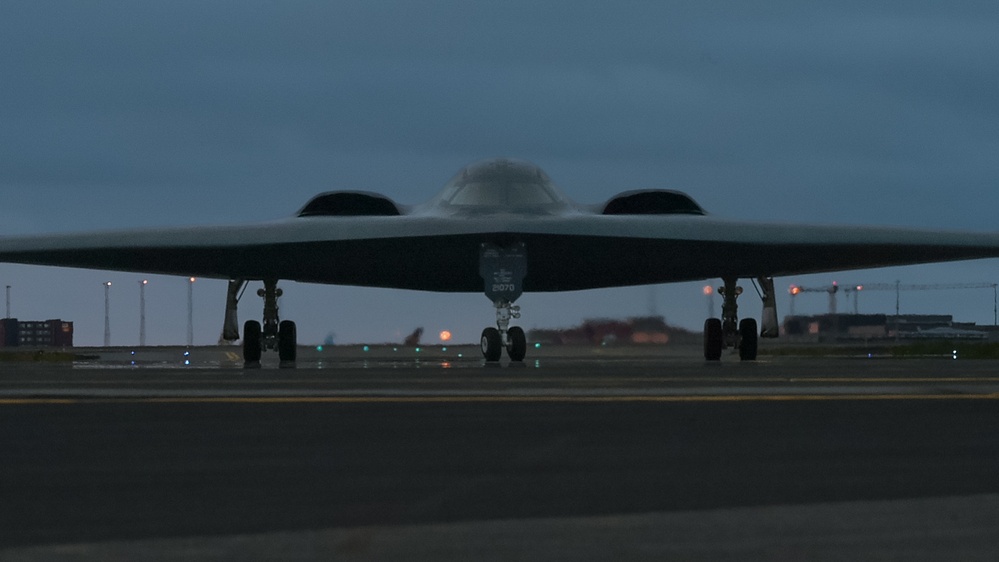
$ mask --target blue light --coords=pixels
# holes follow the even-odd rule
[[[191,354],[190,353],[189,351],[185,351],[183,355],[186,357],[187,357]]]
[[[445,346],[443,347],[442,348],[442,352],[446,352],[447,351],[447,347]]]
[[[362,349],[364,352],[368,352],[370,348],[369,347],[368,345],[364,345]]]
[[[323,347],[322,345],[318,345],[316,348],[316,349],[318,352],[322,352],[323,351]]]
[[[541,344],[539,343],[535,343],[534,346],[536,349],[540,349],[541,348]]]
[[[416,353],[420,353],[421,352],[421,348],[420,347],[416,347],[415,350]]]

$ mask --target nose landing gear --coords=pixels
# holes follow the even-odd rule
[[[514,306],[511,302],[503,300],[496,303],[497,328],[490,327],[483,330],[481,340],[482,353],[487,362],[498,362],[504,347],[511,361],[523,361],[526,354],[526,336],[522,328],[516,326],[510,327],[509,323],[511,318],[515,319],[520,317],[520,306]]]
[[[482,331],[481,348],[486,362],[498,362],[504,347],[510,359],[516,362],[523,361],[526,354],[527,345],[525,333],[520,327],[510,326],[510,320],[520,318],[520,307],[513,304],[522,293],[522,283],[526,273],[526,255],[523,242],[502,245],[483,243],[480,248],[480,275],[484,281],[484,293],[493,302],[496,309],[496,328],[489,327]]]

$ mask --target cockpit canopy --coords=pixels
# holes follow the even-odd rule
[[[448,182],[434,201],[437,205],[467,212],[494,212],[515,211],[519,213],[539,213],[544,214],[573,207],[572,203],[562,195],[546,174],[537,166],[524,162],[507,159],[496,159],[469,165]]]

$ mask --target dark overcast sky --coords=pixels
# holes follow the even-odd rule
[[[3,2],[0,15],[0,234],[257,221],[290,215],[316,192],[342,188],[379,191],[404,204],[427,201],[460,166],[495,155],[522,158],[541,165],[569,196],[582,203],[600,202],[625,189],[666,188],[685,190],[715,215],[748,219],[986,230],[999,229],[999,5],[993,2],[771,3],[567,2],[116,2]],[[302,343],[319,342],[331,331],[338,341],[391,341],[422,324],[430,334],[449,327],[460,341],[474,341],[495,314],[483,295],[448,295],[286,283],[281,313],[298,322]],[[139,275],[0,265],[0,285],[12,285],[14,315],[26,319],[58,317],[76,321],[79,345],[103,341],[103,281],[112,279],[113,344],[137,343]],[[522,296],[523,327],[570,325],[585,317],[642,315],[650,310],[649,288]],[[998,279],[995,260],[778,279],[778,286],[840,282],[992,282]],[[186,331],[186,280],[154,276],[147,292],[150,344],[184,343]],[[992,291],[904,293],[903,312],[953,313],[961,320],[992,323]],[[657,287],[655,310],[679,325],[699,329],[707,310],[700,283]],[[201,279],[196,285],[196,341],[214,343],[221,325],[225,284]],[[862,295],[861,312],[893,312],[895,295]],[[823,312],[826,298],[814,294],[798,300],[798,312]],[[241,318],[259,315],[259,302],[247,296]],[[742,299],[743,312],[758,316],[758,299]]]

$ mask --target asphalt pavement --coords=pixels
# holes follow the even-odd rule
[[[3,364],[0,373],[0,560],[104,559],[507,559],[663,559],[836,559],[855,557],[898,559],[991,559],[999,546],[994,530],[999,522],[999,376],[995,362],[932,358],[900,360],[779,358],[750,363],[707,364],[695,358],[620,353],[547,355],[521,365],[484,366],[474,355],[416,358],[382,354],[357,358],[347,355],[290,369],[246,370],[211,359],[186,365],[99,358],[67,364]]]

